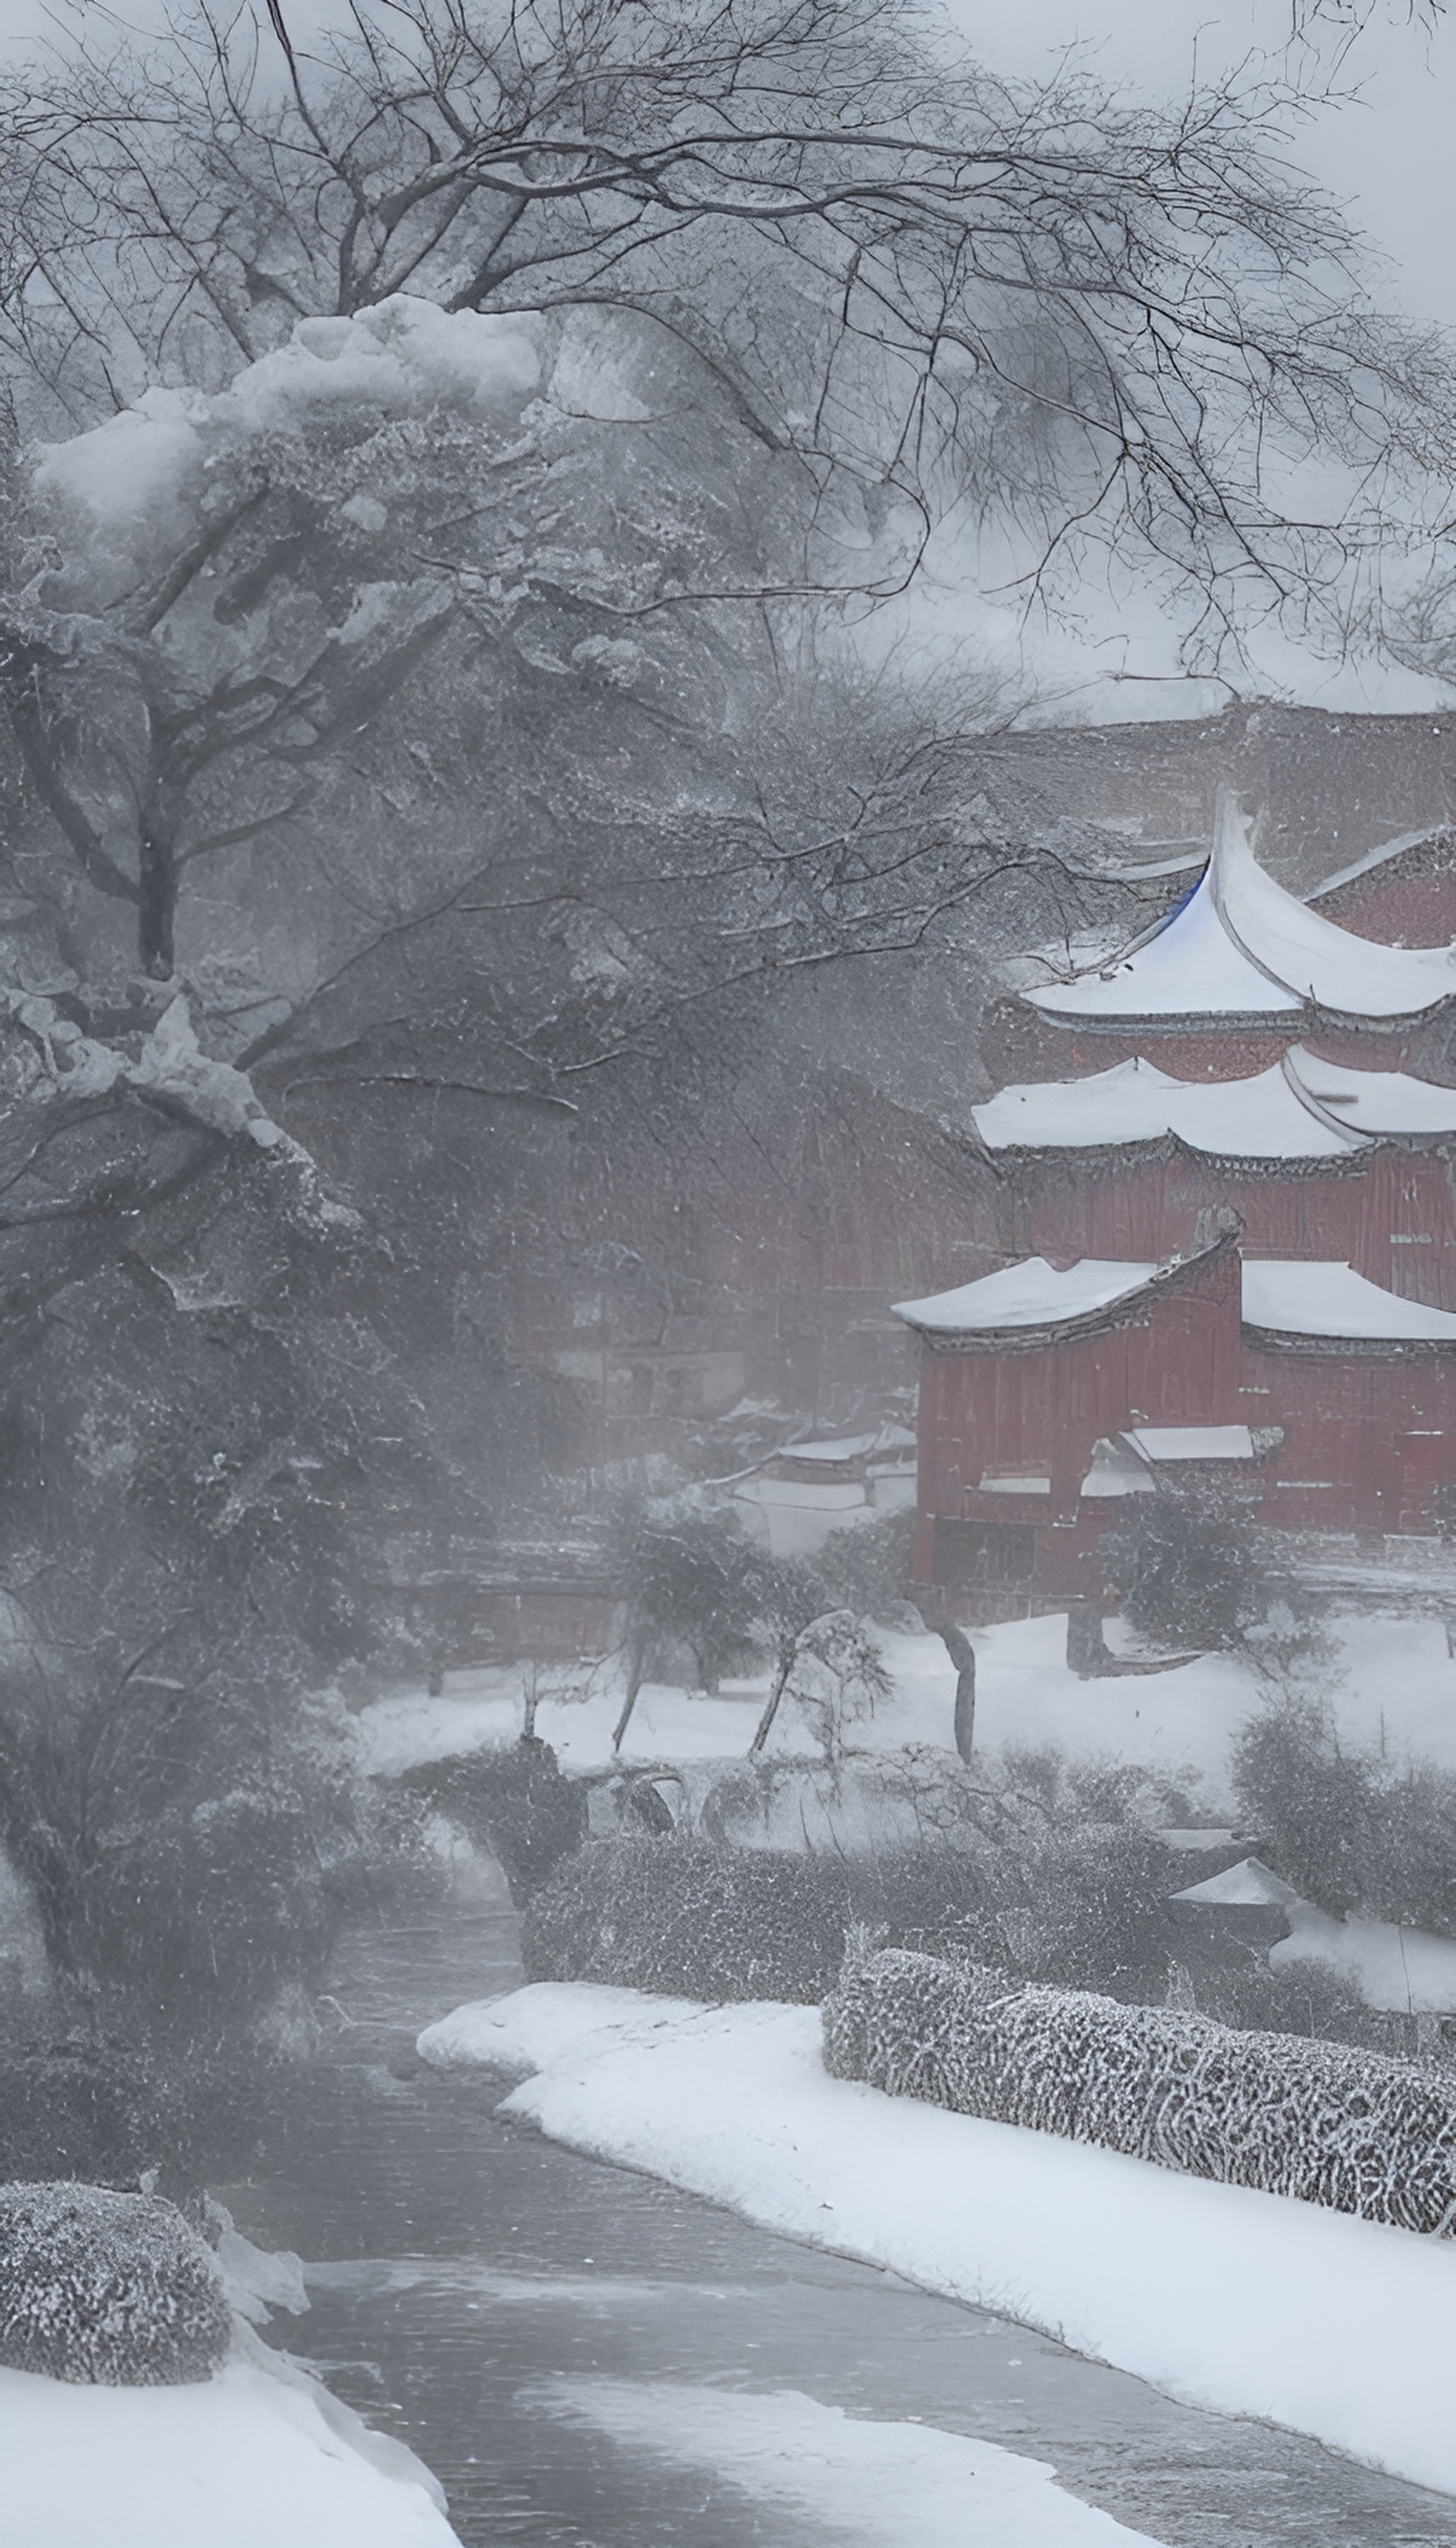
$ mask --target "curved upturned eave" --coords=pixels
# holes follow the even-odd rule
[[[1322,1334],[1268,1327],[1243,1318],[1240,1322],[1243,1341],[1254,1349],[1323,1359],[1401,1360],[1423,1359],[1456,1354],[1456,1337],[1377,1337]]]
[[[1309,1036],[1328,1031],[1395,1036],[1410,1033],[1438,1021],[1456,1004],[1456,981],[1451,991],[1431,1006],[1400,1014],[1380,1015],[1334,1010],[1306,999],[1302,1009],[1239,1013],[1220,1011],[1138,1014],[1112,1014],[1055,1010],[1044,1005],[1045,994],[1037,994],[1037,1015],[1046,1023],[1088,1036],[1186,1038],[1192,1036],[1287,1035],[1301,1043]],[[1030,993],[1018,995],[1030,1003]]]
[[[1244,1153],[1202,1149],[1170,1131],[1142,1140],[1097,1144],[1046,1144],[985,1149],[988,1161],[1015,1171],[1046,1165],[1064,1173],[1075,1163],[1085,1162],[1101,1172],[1120,1163],[1140,1167],[1171,1163],[1174,1159],[1240,1176],[1342,1173],[1357,1168],[1377,1151],[1389,1148],[1436,1149],[1444,1145],[1456,1147],[1456,1134],[1408,1139],[1394,1135],[1367,1136],[1340,1151],[1310,1153]]]
[[[1214,853],[1195,889],[1111,958],[1087,967],[1071,981],[1025,988],[1020,998],[1049,1023],[1087,1035],[1252,1034],[1294,1028],[1299,1039],[1323,1029],[1406,1034],[1448,1011],[1456,1000],[1456,952],[1451,948],[1399,949],[1359,937],[1310,909],[1259,867],[1245,822],[1229,790],[1220,797]],[[1140,967],[1153,978],[1131,990],[1152,991],[1158,1003],[1150,1008],[1118,1007],[1120,973]],[[1201,982],[1223,990],[1224,1006],[1200,1007],[1193,1003]],[[1355,991],[1357,1006],[1333,995]]]

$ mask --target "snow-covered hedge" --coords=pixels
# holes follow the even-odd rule
[[[846,1929],[853,1913],[841,1863],[777,1853],[719,1849],[698,1841],[666,1838],[599,1843],[567,1860],[543,1890],[528,1902],[521,1920],[522,1954],[527,1976],[538,1981],[587,1981],[709,2000],[818,2002],[832,1985],[842,1963]]]
[[[160,2198],[69,2182],[0,2186],[0,2365],[60,2380],[114,2386],[170,2386],[209,2378],[232,2341],[232,2320],[215,2261],[180,2212]]]
[[[1292,2037],[1234,2032],[1197,2015],[1018,1982],[1001,1973],[891,1949],[851,1962],[824,2010],[825,2064],[832,2074],[972,2115],[1102,2146],[1197,2176],[1281,2194],[1429,2235],[1456,2230],[1456,2083],[1408,2062]]]

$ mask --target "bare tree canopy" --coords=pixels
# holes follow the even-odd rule
[[[689,0],[652,9],[611,0],[353,0],[340,32],[279,54],[273,27],[250,11],[188,5],[149,49],[101,9],[9,99],[10,260],[4,329],[27,394],[82,422],[160,379],[220,384],[310,318],[350,316],[403,293],[485,314],[607,304],[659,331],[676,385],[683,353],[765,445],[799,453],[829,491],[849,480],[898,522],[898,578],[912,574],[931,524],[956,507],[1018,529],[1034,595],[1064,598],[1099,548],[1175,594],[1201,662],[1214,660],[1249,611],[1273,612],[1328,644],[1349,630],[1351,586],[1449,465],[1449,379],[1435,338],[1378,318],[1343,215],[1290,160],[1299,79],[1232,77],[1162,108],[1110,93],[1073,59],[1039,83],[992,77],[958,52],[934,19],[899,0]]]

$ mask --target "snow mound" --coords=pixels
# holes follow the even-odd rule
[[[234,2360],[217,2379],[183,2388],[138,2390],[74,2387],[17,2371],[0,2370],[0,2462],[4,2468],[6,2548],[450,2548],[459,2546],[423,2469],[386,2436],[353,2435],[340,2409],[301,2373],[292,2379],[252,2360]]]

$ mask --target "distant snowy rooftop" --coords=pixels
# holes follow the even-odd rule
[[[913,1431],[903,1425],[887,1424],[874,1431],[844,1438],[786,1442],[773,1456],[797,1461],[828,1465],[848,1464],[879,1452],[898,1451],[914,1447],[916,1438]]]
[[[1118,1147],[1175,1136],[1188,1149],[1221,1157],[1301,1159],[1339,1155],[1379,1139],[1456,1137],[1456,1091],[1398,1073],[1351,1071],[1294,1046],[1279,1065],[1242,1079],[1181,1082],[1140,1056],[1082,1079],[1014,1085],[970,1111],[979,1136],[990,1150]]]
[[[1296,1260],[1245,1260],[1242,1267],[1242,1316],[1244,1323],[1280,1333],[1349,1340],[1394,1340],[1456,1342],[1456,1315],[1389,1292],[1355,1272],[1347,1262]]]
[[[1449,948],[1407,950],[1360,939],[1319,915],[1264,872],[1254,860],[1246,823],[1227,794],[1222,803],[1212,859],[1197,888],[1144,939],[1117,956],[1065,982],[1028,990],[1021,996],[1047,1017],[1088,1023],[1205,1017],[1289,1018],[1309,1004],[1334,1015],[1365,1019],[1420,1016],[1456,995],[1456,956]]]
[[[1288,1907],[1302,1900],[1297,1891],[1256,1858],[1249,1857],[1225,1871],[1177,1892],[1172,1898],[1177,1901],[1228,1907],[1274,1906]]]
[[[1156,1263],[1084,1259],[1062,1271],[1039,1256],[936,1296],[896,1305],[893,1313],[921,1330],[948,1333],[971,1333],[1052,1327],[1131,1298],[1143,1289],[1160,1269]]]

